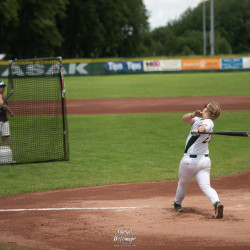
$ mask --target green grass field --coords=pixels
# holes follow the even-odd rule
[[[173,97],[196,96],[219,96],[250,95],[250,71],[243,72],[227,72],[205,73],[154,74],[122,75],[101,76],[69,77],[65,78],[68,99],[76,99],[107,98],[117,98],[140,97]]]
[[[153,114],[109,115],[90,115],[68,116],[70,147],[70,161],[64,162],[57,162],[0,166],[0,196],[39,191],[118,183],[160,181],[177,179],[179,163],[183,154],[187,134],[190,126],[184,123],[181,118],[184,113],[178,112],[177,113]],[[227,95],[250,95],[250,72],[234,73],[224,73],[168,74],[132,75],[65,78],[68,99],[77,98],[143,97],[171,96],[222,95],[223,87]],[[210,152],[212,163],[211,177],[222,176],[245,171],[250,169],[250,142],[249,138],[218,136],[213,136],[210,146]],[[222,115],[215,123],[215,131],[249,131],[250,117],[250,111],[223,111]]]
[[[31,249],[36,250],[32,248],[27,248],[21,247],[13,246],[2,244],[0,244],[0,249],[3,250],[33,250]]]
[[[17,162],[26,163],[32,161],[39,161],[59,159],[64,159],[63,142],[63,138],[61,135],[63,130],[62,117],[58,115],[57,117],[52,115],[48,116],[34,116],[14,116],[11,120],[10,124],[10,128],[12,136],[8,140],[12,150],[15,152],[15,156],[14,160]],[[44,143],[39,143],[42,141]]]

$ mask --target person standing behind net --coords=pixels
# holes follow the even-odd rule
[[[8,112],[12,117],[14,115],[11,109],[9,108],[7,104],[7,97],[6,99],[3,95],[5,90],[6,85],[5,82],[1,81],[0,82],[0,134],[2,138],[2,146],[8,146],[8,138],[10,135],[9,121],[7,115]]]
[[[224,206],[220,201],[217,193],[210,185],[210,177],[211,161],[209,157],[209,152],[208,145],[212,135],[204,134],[199,134],[199,132],[212,132],[214,127],[214,122],[220,115],[221,109],[219,103],[213,102],[208,104],[203,108],[203,112],[198,110],[193,113],[188,113],[183,116],[183,120],[188,123],[192,125],[191,129],[186,141],[186,145],[184,155],[180,163],[179,168],[179,180],[177,188],[176,195],[174,202],[174,206],[175,210],[179,212],[183,211],[182,204],[185,197],[187,188],[190,182],[193,178],[195,176],[200,188],[203,192],[211,201],[215,209],[215,219],[223,218],[223,210]]]

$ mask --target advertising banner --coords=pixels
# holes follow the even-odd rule
[[[180,71],[181,69],[181,59],[173,59],[171,60],[144,60],[143,63],[144,70],[145,72],[160,71]]]
[[[143,61],[130,61],[132,60],[124,61],[105,61],[91,62],[93,61],[75,59],[75,62],[73,59],[67,60],[63,63],[63,70],[64,76],[73,76],[96,75],[103,75],[113,73],[155,72],[159,72],[189,70],[208,70],[231,69],[250,69],[250,57],[244,57],[242,58],[211,58],[189,59],[155,59],[147,60],[145,57]],[[40,65],[38,64],[32,74],[41,75],[49,75],[52,73],[56,73],[52,66]],[[0,61],[0,77],[8,77],[9,73],[8,71],[9,63],[6,61]],[[15,72],[21,76],[30,76],[30,65],[26,64],[22,69],[14,69]]]
[[[211,58],[207,59],[182,59],[182,70],[206,70],[221,69],[221,65],[220,60],[219,58]]]
[[[243,63],[242,58],[222,58],[221,61],[221,68],[224,69],[241,69],[243,67]]]
[[[243,68],[245,69],[249,69],[250,67],[250,57],[244,57],[243,60]]]
[[[105,64],[105,68],[106,72],[110,73],[127,72],[143,72],[143,62],[141,61],[117,61],[113,62],[106,62]]]
[[[87,75],[101,75],[105,74],[105,68],[104,63],[67,63],[63,64],[63,70],[64,76],[68,76]],[[31,73],[34,75],[51,75],[52,71],[54,74],[56,73],[52,66],[41,65],[37,64],[35,70],[36,71]],[[22,76],[29,76],[30,74],[30,66],[28,63],[26,66],[21,68],[19,66],[15,66],[13,70],[14,70],[13,74],[15,75]],[[9,72],[8,67],[8,65],[0,65],[0,77],[8,77]],[[19,67],[19,68],[15,68],[15,67]]]

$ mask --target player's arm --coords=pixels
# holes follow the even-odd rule
[[[194,118],[193,113],[188,113],[186,114],[182,117],[183,121],[188,123],[192,125],[194,122]]]
[[[204,126],[200,126],[199,128],[192,131],[191,134],[194,136],[199,136],[199,132],[206,132],[206,128]]]
[[[1,108],[7,111],[10,115],[11,116],[15,115],[14,114],[12,110],[9,108],[11,107],[9,107],[5,104],[3,99],[1,94],[0,96],[0,108]]]
[[[10,115],[11,116],[15,115],[14,114],[10,107],[9,107],[5,104],[3,103],[1,106],[3,109],[7,111]]]
[[[188,123],[192,125],[195,121],[195,119],[193,118],[198,117],[202,118],[203,116],[203,112],[199,110],[196,110],[192,113],[188,113],[183,116],[183,120]]]
[[[4,102],[2,94],[0,94],[0,107],[1,109],[2,105]]]

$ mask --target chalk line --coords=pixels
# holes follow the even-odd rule
[[[81,207],[77,207],[59,208],[36,208],[18,209],[0,209],[0,212],[15,212],[32,211],[56,211],[73,210],[129,210],[136,209],[147,208],[150,206],[146,205],[145,206],[141,206],[123,207]]]

